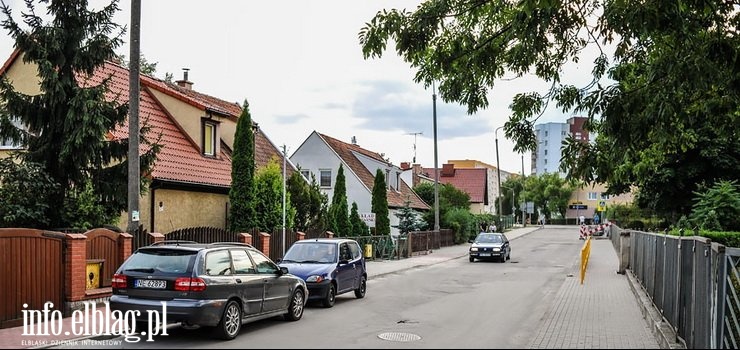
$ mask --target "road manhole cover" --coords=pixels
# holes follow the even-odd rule
[[[387,333],[382,333],[378,335],[379,338],[384,340],[400,342],[409,342],[414,341],[421,340],[421,337],[415,334],[402,332],[385,332]]]

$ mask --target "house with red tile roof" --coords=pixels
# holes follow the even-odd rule
[[[289,158],[307,178],[314,174],[322,190],[331,199],[333,195],[334,184],[340,163],[344,169],[348,202],[348,206],[356,202],[360,213],[370,213],[375,176],[378,169],[384,172],[387,185],[387,196],[392,235],[398,235],[398,230],[392,226],[398,225],[398,217],[394,214],[408,202],[410,207],[419,211],[426,211],[430,208],[411,188],[401,177],[402,171],[400,167],[386,161],[381,154],[363,148],[355,142],[348,143],[318,132],[313,131]]]
[[[454,164],[446,163],[439,171],[439,182],[443,184],[449,184],[466,193],[470,196],[470,212],[474,214],[495,213],[495,197],[490,196],[489,178],[488,169],[484,168],[458,168]],[[418,176],[434,179],[435,168],[420,168]]]
[[[241,110],[240,106],[192,90],[190,85],[181,86],[142,75],[140,99],[140,124],[150,126],[150,138],[161,134],[161,150],[150,175],[152,182],[140,201],[140,223],[150,232],[166,233],[176,229],[197,226],[227,227],[229,203],[228,193],[231,182],[231,152],[236,126]],[[89,77],[80,77],[80,85],[96,85],[109,78],[107,98],[117,99],[122,103],[128,102],[129,72],[127,68],[112,62],[108,62]],[[36,66],[22,62],[19,52],[15,51],[0,69],[0,76],[6,76],[18,91],[31,95],[40,94]],[[281,152],[254,122],[255,138],[255,163],[257,167],[264,166],[272,157],[277,158],[282,168]],[[128,138],[128,123],[111,131],[109,137]],[[123,230],[127,227],[127,216],[124,212],[118,224]],[[12,148],[0,149],[0,157]],[[296,169],[290,164],[287,171],[292,173]]]

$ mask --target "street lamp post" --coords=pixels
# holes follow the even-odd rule
[[[521,157],[522,163],[522,189],[524,189],[524,188],[526,177],[524,169],[524,155],[523,153]],[[525,211],[523,208],[522,213],[522,227],[526,227],[526,222]],[[520,194],[521,196],[521,191]]]
[[[435,173],[434,177],[435,181],[434,186],[434,231],[440,231],[439,204],[439,194],[438,190],[439,180],[438,157],[437,136],[437,125],[436,102],[436,87],[433,81],[433,120],[434,152],[434,165]]]
[[[498,140],[497,133],[499,129],[503,128],[503,126],[502,126],[495,129],[495,141],[496,155],[497,177],[497,188],[498,192],[497,196],[499,200],[499,208],[498,214],[500,219],[502,215],[502,211],[501,188],[501,179],[500,170],[499,157]]]

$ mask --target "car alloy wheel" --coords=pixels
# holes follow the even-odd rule
[[[238,334],[241,327],[241,310],[237,302],[232,300],[227,303],[221,319],[217,327],[217,334],[219,338],[227,340],[233,340]]]
[[[355,290],[355,294],[356,298],[364,298],[364,297],[366,293],[366,278],[365,276],[361,276],[360,286]]]
[[[285,315],[285,319],[291,321],[297,321],[301,319],[304,311],[305,297],[304,292],[300,289],[296,289],[292,296],[288,311],[289,312]]]
[[[476,259],[472,256],[470,256],[469,259],[470,262],[474,262],[475,260]]]
[[[336,288],[334,284],[330,282],[329,288],[327,292],[327,294],[322,303],[324,307],[329,308],[333,307],[335,302],[336,292]]]

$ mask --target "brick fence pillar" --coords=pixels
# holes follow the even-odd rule
[[[118,240],[118,258],[121,264],[132,254],[132,241],[133,235],[126,233],[120,233]]]
[[[87,246],[86,241],[87,237],[83,234],[66,234],[65,238],[67,245],[65,253],[65,290],[66,302],[71,302],[83,300],[85,296],[86,284],[86,250]]]
[[[238,242],[245,244],[252,245],[252,235],[248,233],[239,233],[238,236]]]
[[[303,232],[297,231],[296,234],[296,240],[299,241],[305,239],[305,235],[307,235]]]
[[[326,234],[328,238],[333,238],[335,234],[331,231],[326,231]]]
[[[259,247],[257,247],[261,252],[267,256],[269,256],[270,250],[270,234],[263,232],[259,232],[260,238],[260,240]]]
[[[165,240],[165,236],[164,235],[160,233],[153,232],[148,234],[149,236],[149,243],[152,244],[158,243],[163,241]]]

